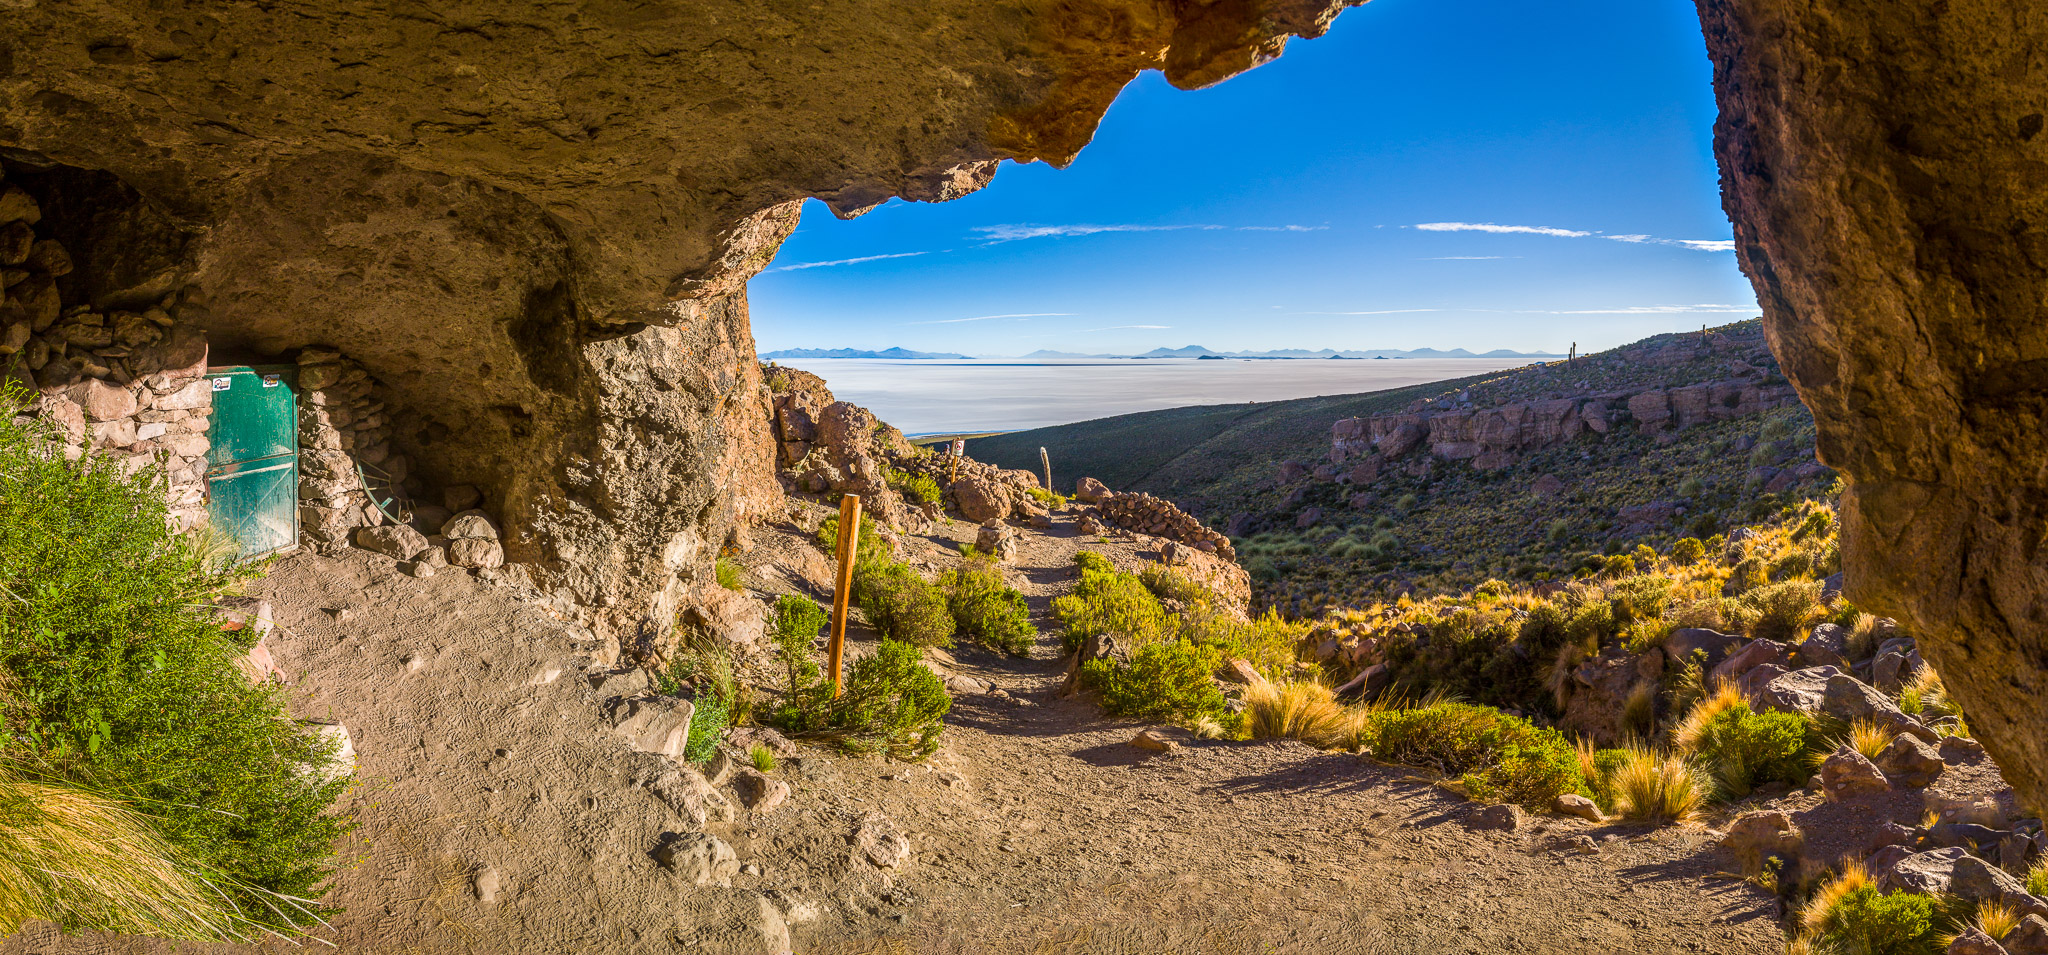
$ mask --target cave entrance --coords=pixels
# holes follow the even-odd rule
[[[298,369],[296,365],[268,364],[209,367],[206,374],[213,411],[205,477],[208,515],[211,525],[235,542],[239,559],[296,551],[299,539]]]

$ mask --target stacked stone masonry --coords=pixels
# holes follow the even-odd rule
[[[309,348],[299,355],[300,524],[302,536],[320,544],[345,544],[353,529],[387,523],[387,516],[372,499],[373,487],[387,504],[392,520],[402,517],[408,505],[399,492],[409,478],[409,458],[390,449],[383,402],[374,395],[374,381],[355,363],[330,350]]]
[[[1170,501],[1142,493],[1116,493],[1104,497],[1096,507],[1096,512],[1102,521],[1112,526],[1135,533],[1144,534],[1182,543],[1201,551],[1214,554],[1233,562],[1236,558],[1233,546],[1226,535],[1202,525],[1200,521],[1180,509]]]
[[[0,180],[0,363],[0,372],[35,392],[28,411],[59,429],[69,460],[93,451],[133,471],[160,463],[165,473],[172,522],[185,531],[205,525],[207,518],[205,492],[211,406],[206,335],[184,320],[204,315],[196,293],[169,293],[152,302],[121,309],[95,309],[89,302],[68,300],[58,281],[73,272],[72,258],[59,241],[49,236],[38,201],[18,185]]]

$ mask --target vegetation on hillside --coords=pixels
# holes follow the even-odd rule
[[[89,894],[26,889],[42,908],[32,913],[71,928],[111,927],[176,935],[245,934],[236,925],[290,934],[316,921],[336,839],[348,824],[327,810],[348,782],[330,773],[331,746],[289,718],[273,688],[251,685],[236,666],[249,631],[224,632],[207,604],[249,577],[195,538],[170,531],[161,472],[150,469],[130,477],[118,463],[94,455],[68,463],[45,425],[12,423],[0,415],[0,690],[0,777],[10,780],[0,802],[0,868],[57,870],[91,860],[67,852],[63,835],[36,836],[72,818],[105,834],[127,831],[139,879],[151,865],[184,871],[207,888],[205,904],[185,922],[131,922]],[[167,901],[176,898],[168,874],[156,879]],[[50,785],[86,790],[94,796],[61,794]]]
[[[951,701],[938,677],[922,663],[923,650],[902,641],[884,639],[873,653],[853,663],[836,698],[819,665],[815,644],[827,619],[824,610],[807,598],[786,595],[778,601],[775,618],[775,642],[784,678],[780,696],[766,720],[797,738],[825,742],[857,755],[881,753],[904,760],[920,760],[935,753]]]

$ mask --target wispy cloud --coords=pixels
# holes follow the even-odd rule
[[[1599,231],[1575,230],[1544,226],[1504,225],[1494,223],[1435,222],[1414,224],[1412,228],[1423,231],[1440,232],[1478,232],[1500,234],[1524,234],[1568,238],[1581,238],[1594,237],[1632,244],[1662,245],[1707,252],[1732,252],[1734,248],[1733,240],[1671,239],[1642,234],[1609,234]],[[1469,257],[1443,257],[1449,259],[1497,257]]]
[[[1228,226],[1216,224],[1177,224],[1155,225],[1131,224],[1000,224],[973,227],[969,230],[978,238],[992,244],[1037,238],[1064,238],[1109,233],[1132,233],[1186,231],[1250,231],[1273,232],[1309,232],[1327,230],[1327,225],[1309,226],[1292,224],[1268,226]]]
[[[768,269],[767,272],[775,272],[850,265],[882,260],[905,258],[933,254],[929,251],[917,251],[900,253],[884,254],[826,261],[793,263]]]
[[[1007,319],[1026,319],[1042,317],[1050,317],[1069,316],[1076,313],[1010,313],[939,320],[904,323],[908,325],[921,325],[948,324]]]
[[[1756,314],[1760,310],[1753,306],[1741,306],[1725,304],[1699,304],[1695,305],[1658,305],[1595,309],[1559,310],[1526,310],[1525,314],[1582,315],[1654,315],[1677,314]]]
[[[1603,237],[1611,240],[1634,244],[1652,244],[1686,248],[1698,251],[1717,252],[1733,252],[1735,247],[1733,240],[1666,239],[1642,234],[1629,234],[1625,235],[1607,235]]]
[[[1160,330],[1169,329],[1173,326],[1141,324],[1139,325],[1133,325],[1111,326],[1099,328],[1085,329],[1084,332],[1093,332],[1111,330],[1129,329]]]
[[[1357,311],[1305,311],[1297,314],[1349,316],[1400,314],[1422,313],[1439,311],[1439,309],[1429,308],[1373,310]]]
[[[1585,237],[1595,234],[1590,232],[1542,226],[1504,225],[1493,223],[1434,222],[1417,224],[1412,227],[1422,231],[1441,232],[1477,232],[1501,234],[1527,234],[1560,237]]]

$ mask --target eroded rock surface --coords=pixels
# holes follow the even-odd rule
[[[1984,0],[1698,0],[1721,108],[1715,139],[1738,253],[1759,294],[1773,351],[1817,421],[1819,457],[1845,474],[1843,559],[1848,598],[1864,608],[1912,621],[1928,659],[1941,673],[2024,803],[2048,802],[2048,719],[2039,702],[2048,682],[2048,567],[2040,544],[2048,533],[2048,334],[2039,306],[2048,292],[2048,141],[2040,92],[2047,84],[2048,7]]]
[[[1317,36],[1350,0],[1222,0],[1211,2],[842,3],[785,8],[733,1],[555,7],[487,0],[424,7],[371,0],[189,8],[116,0],[89,5],[7,4],[0,11],[0,155],[17,166],[118,182],[141,197],[134,212],[63,237],[76,266],[62,281],[99,307],[135,301],[187,283],[207,295],[215,351],[277,357],[314,344],[347,353],[387,386],[393,443],[436,485],[476,485],[503,508],[505,557],[542,585],[596,609],[602,627],[627,638],[672,619],[680,595],[702,584],[731,525],[775,504],[767,398],[753,357],[744,287],[794,227],[806,196],[850,216],[891,197],[944,201],[985,186],[1000,159],[1070,161],[1122,86],[1148,68],[1189,89],[1215,82],[1276,56],[1290,35]]]

